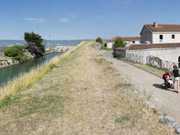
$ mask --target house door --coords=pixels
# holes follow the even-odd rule
[[[178,68],[180,68],[180,57],[179,55],[178,62]]]

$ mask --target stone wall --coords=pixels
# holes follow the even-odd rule
[[[127,51],[123,50],[117,48],[113,48],[113,57],[121,57],[125,58],[126,56],[126,52]]]
[[[16,64],[18,64],[20,62],[10,59],[6,60],[0,60],[0,68],[10,66]]]
[[[178,48],[155,48],[151,49],[133,50],[126,50],[114,49],[113,55],[116,57],[118,57],[118,56],[126,58],[128,60],[139,63],[144,64],[148,64],[156,66],[162,68],[172,69],[173,65],[175,64],[179,66],[180,68],[180,47],[176,47]]]
[[[71,50],[73,50],[71,49],[75,47],[73,46],[56,46],[55,51],[58,52],[65,52]]]

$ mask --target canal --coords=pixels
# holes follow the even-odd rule
[[[16,78],[29,71],[33,68],[35,68],[40,65],[46,62],[47,62],[53,58],[53,57],[58,56],[61,54],[59,53],[52,53],[48,54],[42,57],[33,59],[27,62],[26,62],[19,64],[0,69],[0,87],[4,86],[6,85],[8,81],[12,81],[15,77]]]

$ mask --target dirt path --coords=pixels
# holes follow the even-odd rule
[[[120,74],[125,78],[126,78],[132,82],[134,86],[143,92],[146,91],[146,93],[149,93],[149,95],[152,95],[153,99],[154,102],[158,104],[164,113],[166,113],[166,112],[173,117],[180,123],[180,94],[178,94],[172,91],[173,90],[168,90],[164,87],[162,86],[163,80],[160,78],[147,72],[137,68],[129,64],[119,60],[113,58],[112,55],[112,51],[103,51],[102,53],[107,60],[113,63],[112,66],[119,71]]]
[[[82,46],[69,57],[62,62],[48,74],[37,84],[23,92],[11,96],[4,102],[0,104],[0,135],[79,135],[156,135],[162,135],[166,134],[170,135],[173,134],[173,130],[168,129],[163,125],[159,123],[159,115],[155,113],[144,105],[142,100],[138,99],[136,95],[134,95],[130,84],[124,83],[119,73],[109,66],[95,48],[87,44]]]

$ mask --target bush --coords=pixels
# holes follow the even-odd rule
[[[19,46],[15,45],[17,46],[12,46],[7,48],[7,49],[4,50],[5,55],[9,57],[15,57],[19,55],[22,55],[23,53],[23,46]]]
[[[99,36],[96,40],[96,42],[101,43],[99,44],[103,44],[103,42],[101,38]]]
[[[114,48],[115,46],[115,48],[120,47],[124,47],[125,46],[123,40],[120,38],[119,38],[115,40]]]
[[[20,63],[25,62],[28,60],[28,56],[24,55],[19,56],[21,55],[19,55],[15,57],[12,59],[20,62]]]

